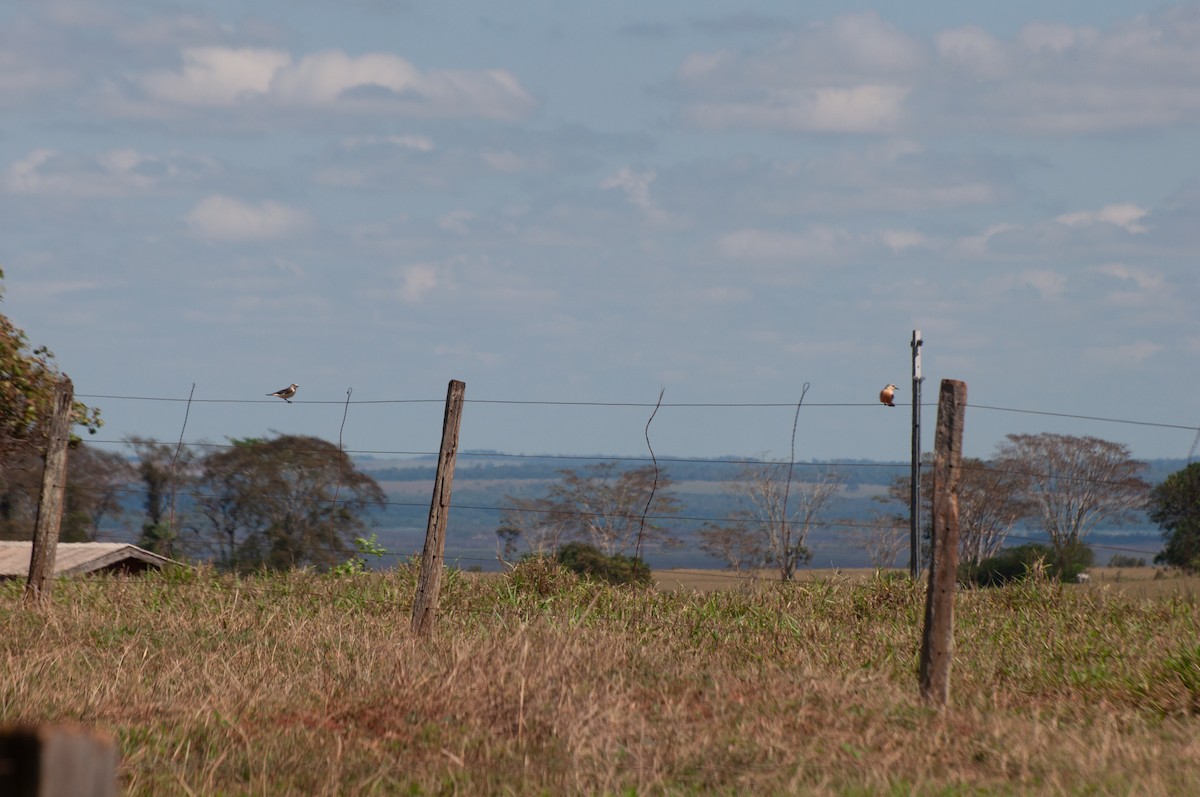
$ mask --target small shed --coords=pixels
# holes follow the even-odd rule
[[[59,543],[56,548],[54,576],[73,576],[97,572],[129,574],[143,572],[151,568],[160,569],[169,564],[179,564],[170,559],[130,544],[93,542],[87,543]],[[24,578],[28,576],[32,552],[32,543],[28,541],[20,542],[0,541],[0,578]]]

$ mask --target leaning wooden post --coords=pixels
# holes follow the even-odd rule
[[[118,750],[116,742],[111,733],[67,725],[0,728],[0,794],[36,797],[113,797],[117,795]]]
[[[921,700],[940,709],[948,703],[950,675],[953,653],[953,611],[957,577],[959,529],[958,490],[962,457],[961,449],[967,393],[966,382],[945,379],[941,383],[935,439],[935,455],[933,478],[932,557],[930,566],[919,675]]]
[[[65,375],[56,386],[44,457],[44,469],[32,543],[30,567],[25,594],[25,600],[40,605],[48,595],[50,580],[53,575],[63,509],[63,498],[65,490],[68,440],[73,401],[73,384]]]
[[[417,635],[429,635],[437,612],[443,565],[446,523],[450,502],[466,383],[452,379],[448,385],[442,437],[417,590],[413,609],[412,628]]]

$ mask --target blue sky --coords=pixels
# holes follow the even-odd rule
[[[57,356],[81,395],[174,398],[173,402],[90,397],[109,422],[100,439],[180,437],[190,386],[197,385],[185,435],[190,442],[285,431],[337,438],[356,451],[436,450],[447,380],[468,383],[461,445],[516,453],[645,454],[644,426],[661,388],[666,403],[782,406],[664,406],[649,428],[658,455],[789,455],[793,404],[809,384],[795,444],[798,459],[908,457],[909,410],[875,405],[878,388],[893,381],[910,402],[910,334],[924,333],[925,403],[933,405],[942,377],[968,382],[967,453],[986,456],[1008,431],[1091,434],[1128,444],[1139,457],[1186,457],[1196,434],[1200,287],[1200,6],[1135,3],[875,4],[752,2],[567,3],[283,2],[57,2],[0,4],[0,264],[6,273],[3,311]],[[297,404],[268,403],[265,392],[299,382]],[[522,402],[599,402],[642,406],[530,404]],[[1061,418],[1079,414],[1140,424]],[[924,413],[929,448],[935,409]]]

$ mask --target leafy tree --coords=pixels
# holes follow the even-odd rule
[[[1056,566],[1063,570],[1069,565],[1068,554],[1102,521],[1121,523],[1132,518],[1134,511],[1143,507],[1150,485],[1139,476],[1147,465],[1132,458],[1127,446],[1093,437],[1045,433],[1041,434],[1011,434],[998,447],[995,467],[1010,473],[1029,508],[1029,514],[1039,520],[1054,548]]]
[[[194,456],[189,449],[183,449],[132,435],[125,440],[134,450],[137,460],[134,470],[144,489],[144,507],[145,515],[138,544],[145,549],[173,558],[182,555],[185,544],[177,530],[184,525],[177,517],[173,527],[171,522],[177,494],[185,490],[195,475]]]
[[[508,529],[518,529],[533,551],[550,544],[556,546],[560,540],[571,539],[589,543],[607,556],[632,553],[641,534],[643,544],[671,545],[678,541],[660,524],[661,518],[679,513],[679,503],[671,490],[672,480],[664,474],[657,474],[652,466],[621,470],[618,462],[601,462],[586,466],[582,470],[562,469],[560,481],[552,483],[543,497],[532,499],[505,498],[508,508],[503,523]]]
[[[32,347],[24,331],[15,326],[7,316],[0,314],[0,479],[13,460],[30,451],[42,452],[52,413],[54,393],[63,375],[56,364],[53,353],[44,346]],[[99,410],[76,401],[73,406],[73,423],[93,433],[102,425]]]
[[[1154,562],[1179,567],[1191,572],[1200,571],[1200,463],[1192,463],[1171,475],[1151,492],[1148,504],[1150,519],[1160,526],[1166,544],[1164,550],[1155,556]]]
[[[122,517],[126,513],[122,502],[133,476],[133,470],[126,458],[117,452],[107,451],[81,443],[69,452],[68,459],[62,539],[67,539],[66,535],[87,540],[98,539],[103,521]]]
[[[67,465],[67,483],[64,493],[63,516],[59,539],[64,542],[79,542],[95,540],[105,519],[119,517],[125,512],[120,500],[129,483],[131,472],[128,462],[118,454],[105,451],[80,443],[69,453]],[[0,485],[0,539],[21,540],[32,539],[45,462],[40,453],[27,449],[10,456],[4,481]]]
[[[328,569],[354,553],[352,540],[364,535],[367,511],[384,503],[387,495],[373,478],[357,470],[349,457],[334,444],[312,436],[281,435],[271,439],[240,439],[201,458],[195,489],[195,504],[207,537],[213,542],[221,566],[242,571],[260,568],[281,569],[311,565]]]
[[[788,463],[779,462],[756,462],[743,465],[737,478],[732,481],[732,490],[739,504],[724,523],[709,529],[710,537],[716,529],[723,528],[736,534],[738,528],[756,531],[760,541],[761,563],[777,567],[782,581],[791,580],[797,568],[810,562],[813,554],[806,545],[807,538],[827,502],[838,490],[842,483],[841,477],[833,471],[819,472],[813,481],[789,481]]]

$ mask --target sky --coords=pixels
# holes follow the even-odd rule
[[[931,449],[941,379],[967,382],[964,452],[985,457],[1010,433],[1088,434],[1126,444],[1136,457],[1188,457],[1200,427],[1200,147],[1200,5],[1129,2],[852,4],[716,0],[587,3],[258,0],[204,2],[0,1],[0,310],[55,355],[83,400],[100,408],[107,425],[94,439],[117,450],[127,435],[200,443],[277,433],[316,435],[368,453],[437,451],[448,380],[466,382],[461,448],[532,454],[907,460],[911,448],[912,332],[922,333],[922,448]],[[292,405],[264,395],[294,381],[301,386]],[[896,409],[876,401],[885,383],[899,386]]]

